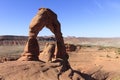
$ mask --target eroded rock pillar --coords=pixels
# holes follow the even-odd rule
[[[39,46],[36,38],[32,38],[30,37],[29,36],[28,41],[24,49],[24,52],[22,54],[20,59],[18,60],[25,61],[30,61],[35,60],[35,61],[40,59],[38,59],[39,51]]]

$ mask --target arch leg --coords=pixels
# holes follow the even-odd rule
[[[56,41],[57,39],[56,44],[55,53],[54,54],[56,58],[60,58],[66,60],[67,60],[69,56],[68,55],[66,52],[66,48],[65,47],[64,42],[61,31],[60,24],[58,21],[56,22],[54,22],[54,23],[47,26],[55,35]]]
[[[34,19],[34,17],[30,25],[29,30],[29,35],[27,43],[24,49],[24,51],[21,56],[22,57],[17,60],[25,61],[29,61],[34,60],[34,61],[39,60],[38,55],[39,57],[39,50],[40,52],[39,47],[39,46],[38,42],[36,38],[39,32],[40,31],[41,31],[44,26],[45,25],[41,24],[43,22],[39,22],[33,23],[35,22]]]

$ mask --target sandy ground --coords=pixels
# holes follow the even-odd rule
[[[112,76],[111,77],[115,76],[119,77],[119,79],[114,79],[116,80],[120,80],[120,58],[120,54],[117,54],[115,49],[111,49],[113,48],[109,49],[99,50],[99,48],[95,47],[93,48],[85,48],[81,49],[77,52],[69,52],[70,57],[69,60],[71,65],[73,69],[79,70],[84,73],[89,73],[91,74],[99,70],[100,70],[110,73],[108,74]]]

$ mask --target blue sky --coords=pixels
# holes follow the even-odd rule
[[[0,0],[0,35],[23,35],[27,36],[28,34],[28,28],[32,18],[34,17],[37,12],[39,8],[44,7],[49,8],[55,12],[58,16],[58,20],[60,21],[61,25],[63,36],[68,36],[87,37],[120,37],[120,0]],[[39,34],[39,36],[45,36],[53,35],[48,29],[44,28]]]

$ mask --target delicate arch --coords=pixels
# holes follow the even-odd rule
[[[51,10],[47,8],[40,8],[37,14],[32,20],[29,27],[29,36],[28,41],[24,49],[24,51],[20,59],[18,60],[39,60],[38,58],[39,52],[39,48],[38,43],[36,38],[40,30],[41,31],[45,26],[55,35],[56,41],[56,45],[57,45],[55,49],[55,53],[54,53],[56,58],[60,58],[66,60],[68,59],[68,55],[67,55],[63,39],[62,35],[59,21],[57,19],[57,15]]]

